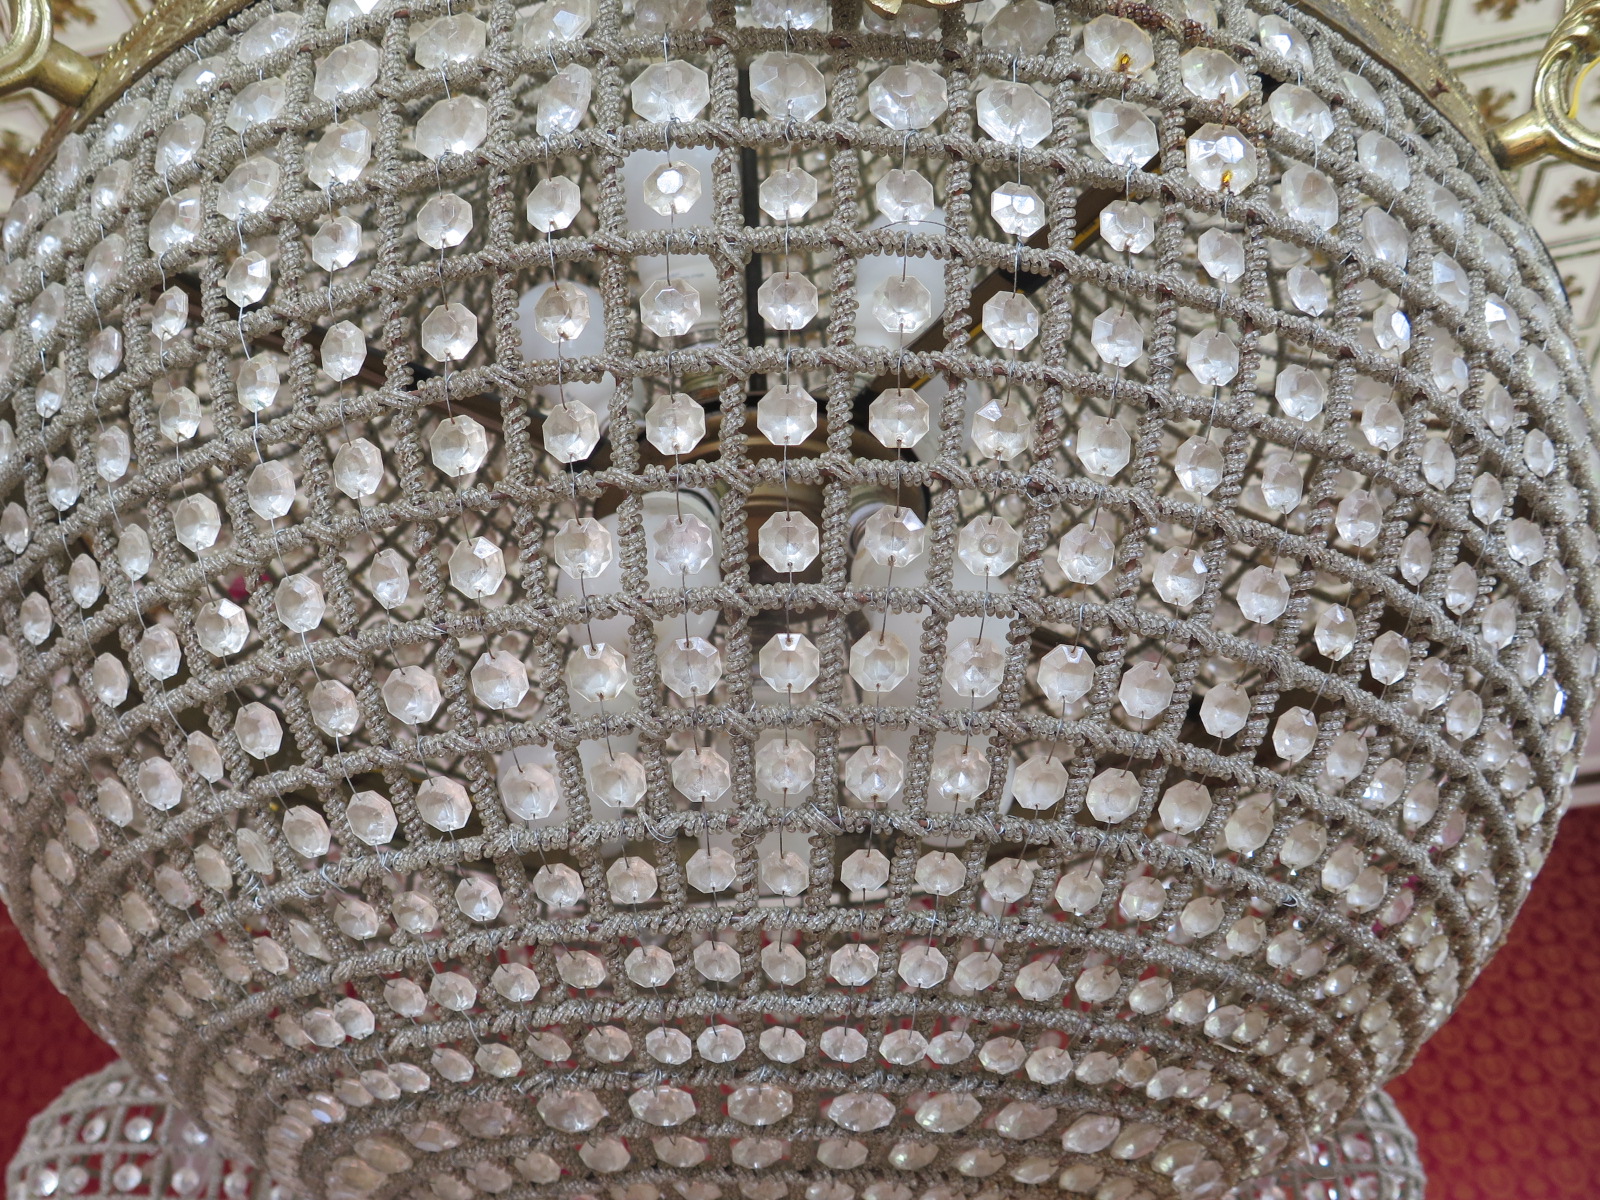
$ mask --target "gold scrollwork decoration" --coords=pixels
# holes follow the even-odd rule
[[[92,60],[56,41],[53,35],[53,16],[49,0],[10,0],[10,36],[0,48],[0,96],[29,88],[36,89],[70,107],[77,107],[89,94],[98,72]]]
[[[1489,130],[1490,146],[1498,163],[1508,171],[1548,155],[1594,170],[1600,170],[1600,133],[1585,126],[1578,118],[1579,93],[1585,74],[1600,61],[1600,0],[1574,0],[1548,40],[1536,70],[1531,111]]]

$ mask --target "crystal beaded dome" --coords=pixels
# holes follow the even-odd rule
[[[177,1200],[283,1200],[284,1193],[247,1162],[225,1156],[197,1123],[164,1100],[154,1088],[138,1079],[121,1060],[68,1086],[31,1124],[6,1172],[6,1200],[35,1200],[53,1196],[108,1200],[136,1197],[171,1197]]]
[[[341,1],[251,8],[150,71],[107,116],[70,138],[4,222],[0,296],[0,815],[7,904],[52,976],[138,1072],[307,1200],[493,1194],[835,1200],[1008,1193],[1067,1179],[1101,1200],[1215,1197],[1349,1119],[1449,1013],[1513,918],[1564,805],[1596,666],[1591,398],[1551,264],[1487,159],[1359,46],[1288,5],[976,4],[883,18],[852,3],[543,0],[533,5]]]
[[[1426,1193],[1426,1174],[1418,1153],[1417,1142],[1396,1103],[1381,1090],[1367,1099],[1353,1118],[1333,1133],[1317,1141],[1272,1174],[1245,1182],[1232,1195],[1232,1200],[1388,1200],[1422,1200]]]

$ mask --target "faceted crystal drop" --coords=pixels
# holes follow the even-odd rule
[[[581,195],[578,185],[567,176],[555,176],[539,182],[529,193],[525,207],[527,218],[531,226],[539,232],[550,233],[568,228],[581,209]]]
[[[1059,705],[1072,703],[1084,696],[1093,684],[1095,665],[1086,650],[1077,646],[1056,646],[1041,659],[1038,672],[1038,684],[1052,701]]]
[[[1170,672],[1164,663],[1144,661],[1136,664],[1125,673],[1119,686],[1118,698],[1126,712],[1135,719],[1147,721],[1163,714],[1171,704],[1175,686]]]
[[[1000,81],[988,85],[978,93],[976,115],[980,128],[999,143],[1022,148],[1034,148],[1051,134],[1052,118],[1049,103],[1028,83]]]
[[[630,93],[633,109],[643,120],[656,123],[694,121],[710,101],[709,79],[705,71],[682,59],[650,64],[631,83]]]
[[[1411,170],[1408,155],[1395,141],[1371,129],[1360,135],[1357,143],[1358,159],[1364,168],[1397,192],[1403,191],[1410,184]]]
[[[418,211],[416,222],[417,237],[426,245],[438,251],[459,245],[472,230],[474,223],[473,211],[469,202],[453,192],[441,192],[428,200]]]
[[[526,14],[517,23],[516,32],[524,46],[531,50],[537,50],[557,42],[580,38],[588,31],[593,19],[591,0],[546,0],[531,10],[521,10]]]
[[[1007,182],[996,188],[991,194],[990,207],[991,215],[1004,233],[1026,241],[1044,227],[1047,221],[1046,206],[1041,196],[1030,186],[1016,182]]]
[[[567,662],[566,680],[569,687],[591,703],[599,703],[617,698],[629,685],[629,675],[626,662],[621,653],[614,648],[601,643],[579,646]]]
[[[1084,468],[1092,475],[1104,478],[1114,477],[1129,462],[1131,455],[1131,440],[1127,432],[1119,422],[1107,417],[1087,417],[1079,427],[1075,445],[1077,454]]]
[[[1325,279],[1309,267],[1300,264],[1290,269],[1286,278],[1288,295],[1291,301],[1298,310],[1309,315],[1316,316],[1326,311],[1331,299],[1329,288]]]
[[[821,73],[808,57],[799,54],[779,52],[767,52],[756,57],[749,67],[749,85],[753,102],[769,116],[777,120],[791,118],[797,121],[809,121],[822,111],[826,101],[826,83]]]
[[[1210,123],[1202,126],[1187,138],[1187,162],[1190,175],[1201,186],[1212,191],[1243,192],[1255,181],[1258,167],[1256,150],[1251,142],[1235,127]]]
[[[761,210],[777,221],[792,221],[801,219],[817,202],[819,195],[818,182],[813,175],[798,166],[772,171],[760,184],[758,194]]]
[[[421,324],[421,340],[424,350],[438,361],[452,361],[464,359],[478,341],[478,322],[476,314],[461,302],[450,302],[433,307]]]
[[[671,575],[695,575],[703,571],[710,561],[714,548],[713,534],[709,526],[693,514],[676,515],[661,524],[651,536],[653,560]]]
[[[1206,568],[1203,558],[1193,550],[1174,548],[1166,551],[1157,558],[1154,569],[1153,582],[1158,593],[1165,602],[1186,608],[1195,603],[1204,592]]]
[[[472,152],[482,145],[488,134],[488,108],[482,101],[471,95],[457,95],[437,101],[417,122],[415,133],[416,150],[430,160],[436,161],[447,154],[464,154]]]
[[[282,741],[282,728],[276,713],[262,703],[250,703],[238,710],[233,724],[234,732],[242,749],[252,757],[259,759],[268,758],[277,753]],[[326,826],[322,824],[320,848],[309,848],[299,851],[309,856],[326,853],[328,846]],[[297,812],[311,813],[309,809],[291,809],[285,822]],[[292,846],[295,838],[289,836]],[[321,825],[321,817],[315,819]],[[286,828],[286,838],[290,834]]]
[[[1221,450],[1206,438],[1197,436],[1187,439],[1179,448],[1174,459],[1174,471],[1181,485],[1188,490],[1198,495],[1208,495],[1219,486],[1222,480],[1224,461]]]
[[[111,234],[96,244],[85,258],[82,274],[82,280],[86,296],[92,301],[96,300],[120,274],[126,261],[126,240],[119,234]]]
[[[322,136],[306,153],[307,179],[315,186],[325,190],[337,183],[350,183],[357,179],[370,160],[372,151],[372,138],[370,130],[362,121],[354,120],[326,126]]]
[[[1108,534],[1085,522],[1073,527],[1062,539],[1058,554],[1061,569],[1069,581],[1089,586],[1098,582],[1110,571],[1114,561],[1115,546]]]
[[[686,214],[702,196],[702,185],[700,171],[685,163],[668,162],[657,167],[647,176],[642,185],[642,195],[647,206],[659,214],[665,216]]]
[[[929,405],[911,388],[898,387],[885,390],[869,406],[869,431],[885,446],[902,448],[914,445],[927,435],[929,428]]]
[[[814,644],[804,634],[780,633],[774,635],[761,649],[758,662],[760,675],[765,683],[780,693],[805,691],[816,681],[820,667],[820,656]]]
[[[719,651],[701,636],[674,639],[658,652],[662,682],[677,695],[687,698],[708,695],[722,676],[722,665]]]
[[[801,512],[785,511],[773,515],[763,524],[758,539],[758,548],[762,560],[776,571],[787,573],[805,570],[815,559],[820,551],[820,532],[814,522]]]
[[[281,461],[259,463],[252,471],[247,482],[247,498],[253,512],[264,520],[271,521],[286,515],[292,507],[295,495],[295,478],[288,465]]]
[[[912,62],[889,67],[873,80],[867,92],[869,111],[888,128],[898,131],[913,131],[929,128],[948,108],[948,88],[944,78],[925,64]]]
[[[1246,267],[1246,256],[1244,243],[1239,235],[1221,229],[1213,228],[1203,232],[1197,242],[1197,255],[1203,267],[1211,277],[1221,283],[1232,283],[1242,278]]]
[[[861,546],[879,566],[904,567],[915,561],[926,550],[927,532],[921,520],[911,509],[885,505],[873,512],[861,526]]]
[[[215,544],[221,529],[220,513],[215,503],[208,496],[196,495],[178,502],[173,509],[174,532],[180,543],[198,555]]]
[[[612,535],[601,523],[589,517],[577,519],[569,519],[552,539],[552,553],[558,565],[574,578],[594,578],[601,574],[612,562]]]
[[[1159,151],[1159,139],[1155,124],[1143,110],[1125,101],[1102,98],[1088,112],[1088,123],[1091,142],[1112,165],[1128,168],[1143,167]]]
[[[1017,561],[1022,538],[1004,519],[996,516],[978,516],[963,528],[958,539],[958,554],[965,566],[976,575],[997,577],[1006,573]]]
[[[358,327],[349,321],[340,321],[331,327],[324,335],[321,347],[322,369],[336,382],[354,377],[366,363],[367,347],[365,336]]]
[[[1053,6],[1037,0],[1014,0],[996,10],[984,25],[982,33],[983,48],[1013,57],[1029,56],[1044,52],[1056,31],[1056,17]]]
[[[689,332],[701,315],[701,299],[699,291],[686,282],[667,279],[657,279],[646,285],[640,297],[641,320],[645,326],[660,337],[676,337]]]
[[[458,478],[478,470],[488,457],[488,440],[485,428],[471,417],[457,416],[441,421],[430,437],[429,442],[431,456],[434,466],[448,477]]]
[[[470,14],[455,14],[425,22],[415,34],[414,56],[419,66],[427,70],[438,70],[449,64],[469,61],[482,56],[487,45],[487,27],[481,19]]]
[[[722,755],[710,748],[685,750],[673,759],[671,774],[674,787],[693,803],[710,804],[721,798],[731,786],[731,766]],[[700,851],[691,859],[686,871],[691,885],[706,893],[724,890],[732,885],[736,872],[734,860],[726,850],[714,847],[710,852]]]
[[[998,349],[1023,350],[1039,335],[1040,315],[1034,305],[1019,292],[1003,290],[986,301],[983,310],[983,330]]]
[[[1108,246],[1115,251],[1133,254],[1141,253],[1153,243],[1155,234],[1155,223],[1149,212],[1141,205],[1130,200],[1116,200],[1108,204],[1101,214],[1100,231]]]
[[[535,764],[524,764],[513,767],[502,776],[500,783],[503,804],[510,815],[526,820],[538,820],[550,816],[560,799],[560,790],[554,777],[548,770]]]
[[[1211,688],[1201,705],[1201,719],[1206,731],[1217,737],[1229,737],[1243,729],[1249,715],[1251,704],[1250,697],[1244,689],[1232,684],[1224,683]]]
[[[1195,47],[1185,52],[1180,59],[1180,73],[1186,89],[1193,95],[1204,100],[1219,101],[1231,106],[1238,106],[1249,92],[1248,78],[1238,62],[1224,51],[1208,47]]]
[[[383,469],[381,453],[377,447],[365,438],[358,438],[342,445],[335,455],[332,466],[335,486],[344,494],[354,500],[375,494],[382,481]]]
[[[392,672],[382,687],[382,696],[386,707],[392,716],[408,725],[420,725],[431,719],[442,702],[442,696],[434,675],[423,666],[407,666]]]
[[[1289,583],[1281,572],[1271,567],[1259,566],[1246,573],[1237,586],[1236,599],[1240,610],[1247,619],[1258,623],[1269,624],[1277,619],[1287,607],[1289,596]]]
[[[925,223],[932,219],[936,211],[936,201],[932,183],[916,169],[895,168],[885,173],[875,187],[875,202],[879,213],[891,224],[908,223]]]
[[[545,449],[560,462],[569,463],[587,459],[598,443],[601,433],[598,415],[584,403],[569,399],[558,405],[545,420],[542,432]]]
[[[704,408],[684,392],[667,395],[659,395],[646,413],[645,422],[646,438],[654,448],[664,455],[677,455],[689,452],[704,438],[706,429]]]
[[[1009,462],[1027,450],[1032,437],[1033,425],[1023,405],[1014,400],[989,400],[973,416],[971,430],[972,445],[984,456]]]
[[[241,309],[259,302],[266,294],[272,283],[271,269],[267,259],[262,255],[252,251],[240,255],[233,261],[224,277],[223,290],[228,299]]]
[[[1153,66],[1154,52],[1149,34],[1132,21],[1108,14],[1102,14],[1090,20],[1083,28],[1083,53],[1090,62],[1103,71],[1133,74],[1139,74]]]
[[[905,771],[904,763],[900,756],[886,746],[862,746],[845,761],[843,776],[845,786],[852,796],[863,803],[873,804],[886,802],[899,793],[904,783]],[[875,883],[874,888],[883,886]]]
[[[375,598],[384,608],[392,610],[405,602],[409,593],[409,572],[404,558],[395,549],[386,549],[375,555],[368,573],[368,584]]]
[[[236,94],[230,105],[225,122],[227,128],[241,135],[258,126],[270,122],[281,113],[288,100],[288,90],[283,78],[269,77],[248,84]]]
[[[1382,509],[1372,494],[1363,489],[1354,489],[1340,502],[1335,511],[1335,525],[1340,535],[1359,548],[1374,542],[1382,528]]]
[[[1268,460],[1263,468],[1261,482],[1262,495],[1268,507],[1274,511],[1285,515],[1291,512],[1299,505],[1303,492],[1303,481],[1299,467],[1289,457],[1277,456]]]
[[[360,252],[362,237],[362,227],[350,217],[341,215],[328,218],[321,223],[311,240],[311,258],[316,265],[329,272],[342,269],[354,262]]]
[[[1119,367],[1130,366],[1142,356],[1144,347],[1144,331],[1132,314],[1123,309],[1112,309],[1100,314],[1095,318],[1091,328],[1091,343],[1103,361],[1112,366]]]
[[[1297,364],[1289,364],[1280,371],[1275,386],[1275,397],[1287,416],[1298,420],[1307,421],[1313,420],[1322,412],[1326,399],[1326,388],[1320,375],[1308,368]]]
[[[796,739],[769,743],[756,760],[755,773],[757,784],[773,793],[798,795],[810,787],[815,778],[815,756],[805,744]],[[777,855],[771,853],[763,859],[762,878],[767,887],[782,895],[796,895],[805,889],[807,877],[803,862],[792,852],[783,856],[781,870],[771,862]]]
[[[631,754],[611,754],[591,764],[584,775],[595,798],[616,808],[637,808],[639,802],[645,798],[645,767]]]
[[[910,670],[910,653],[904,643],[897,635],[883,631],[865,633],[852,647],[850,655],[850,674],[857,684],[866,692],[887,692],[896,688],[908,677]]]
[[[1207,387],[1224,387],[1235,378],[1239,371],[1240,357],[1237,345],[1228,334],[1219,329],[1208,329],[1197,333],[1190,341],[1185,360],[1191,373],[1200,384]]]
[[[539,94],[535,128],[540,136],[550,138],[570,134],[579,127],[589,107],[593,90],[593,74],[579,63],[568,63],[549,80]]]
[[[1058,803],[1064,794],[1069,781],[1066,765],[1054,757],[1042,758],[1035,757],[1023,762],[1015,771],[1012,781],[1013,799],[1017,805],[1030,811],[1043,811]]]
[[[506,576],[504,557],[500,549],[486,538],[476,537],[461,541],[451,554],[448,565],[451,583],[456,590],[471,600],[491,596],[498,591]]]
[[[970,699],[982,699],[997,691],[1005,673],[1005,655],[990,638],[967,638],[956,642],[948,648],[943,675],[946,682],[958,696]]]
[[[1332,135],[1335,125],[1333,115],[1326,102],[1308,89],[1298,85],[1285,83],[1274,89],[1267,105],[1275,124],[1319,146]]]
[[[1314,638],[1319,652],[1332,660],[1339,661],[1346,657],[1354,647],[1357,630],[1355,618],[1349,610],[1340,605],[1330,605],[1319,617],[1314,628]]]
[[[243,217],[264,212],[280,189],[281,169],[275,160],[258,156],[244,160],[233,170],[218,188],[216,203],[217,211],[228,220],[239,222]]]
[[[1317,728],[1315,717],[1304,707],[1291,707],[1281,715],[1273,729],[1273,746],[1279,756],[1290,762],[1296,762],[1308,755],[1316,742]]]
[[[360,723],[361,711],[354,692],[345,684],[336,680],[322,680],[312,687],[308,702],[311,714],[319,729],[331,737],[345,737],[355,732]]]
[[[365,90],[377,81],[381,63],[381,54],[376,46],[366,40],[353,40],[331,50],[317,65],[312,88],[314,96],[325,102],[335,104],[344,96]]]
[[[291,632],[306,633],[317,627],[325,611],[325,602],[321,588],[310,576],[303,574],[291,574],[279,582],[274,594],[274,602],[280,622]]]
[[[1362,226],[1363,244],[1370,255],[1379,262],[1391,264],[1402,271],[1406,268],[1409,257],[1409,233],[1399,220],[1378,207],[1369,207],[1362,215]]]
[[[590,319],[590,305],[587,292],[571,282],[561,281],[552,284],[541,293],[533,311],[533,322],[536,332],[547,341],[553,343],[573,340],[579,336],[587,326]]]
[[[892,275],[879,286],[873,295],[870,307],[871,315],[888,332],[903,335],[915,332],[928,324],[932,319],[932,297],[927,287],[913,275]]]
[[[1303,221],[1322,231],[1332,230],[1338,219],[1339,207],[1337,191],[1331,180],[1321,172],[1301,164],[1294,164],[1284,170],[1281,180],[1281,199],[1285,214],[1292,219]]]
[[[763,282],[757,293],[758,309],[771,327],[778,330],[801,330],[817,315],[819,295],[817,287],[805,275],[793,272],[784,272],[772,276]]]

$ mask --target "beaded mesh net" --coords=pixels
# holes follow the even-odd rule
[[[5,221],[1,337],[4,879],[17,924],[89,1021],[219,1137],[307,1197],[523,1192],[835,1199],[1018,1190],[1057,1176],[1105,1200],[1217,1194],[1347,1117],[1447,1015],[1514,915],[1564,802],[1593,672],[1590,400],[1551,266],[1489,163],[1363,50],[1286,6],[975,5],[884,20],[859,8],[650,2],[361,5],[256,6],[157,67],[80,137]]]
[[[1232,1194],[1241,1200],[1423,1200],[1427,1178],[1418,1152],[1417,1141],[1398,1107],[1387,1093],[1379,1090],[1362,1103],[1357,1114],[1330,1136],[1319,1140],[1273,1174],[1245,1182]]]
[[[31,1123],[6,1172],[7,1200],[33,1200],[40,1197],[96,1197],[100,1198],[173,1197],[195,1200],[281,1200],[283,1193],[269,1184],[249,1163],[229,1159],[217,1150],[208,1134],[189,1116],[167,1103],[155,1088],[139,1080],[126,1064],[118,1061],[70,1085]]]

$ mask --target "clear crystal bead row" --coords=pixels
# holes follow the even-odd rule
[[[1355,45],[1272,4],[1116,12],[1033,0],[884,19],[844,4],[359,5],[252,10],[163,65],[58,157],[4,222],[0,294],[4,756],[7,898],[36,950],[93,1023],[219,1134],[308,1196],[611,1189],[842,1200],[1044,1184],[1111,1198],[1214,1195],[1350,1113],[1450,1011],[1513,915],[1564,803],[1592,675],[1589,397],[1548,262],[1489,165]]]
[[[138,1196],[173,1196],[196,1200],[285,1200],[287,1193],[271,1183],[248,1163],[221,1153],[208,1133],[188,1115],[170,1105],[153,1086],[140,1080],[125,1063],[118,1061],[73,1083],[32,1121],[6,1172],[7,1196],[14,1200],[60,1196],[109,1199]]]

